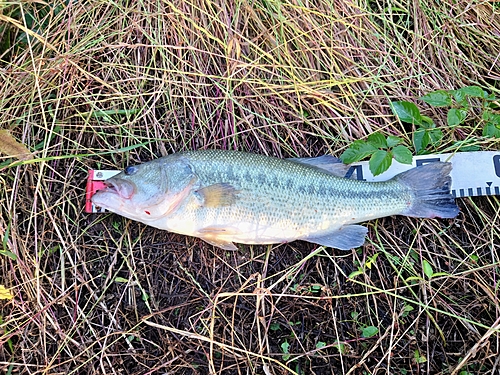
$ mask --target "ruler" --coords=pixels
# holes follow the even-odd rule
[[[385,172],[377,176],[373,176],[369,169],[368,161],[352,163],[345,177],[366,181],[386,181],[398,174],[414,167],[438,161],[451,162],[453,166],[451,174],[452,182],[451,191],[454,197],[460,198],[465,197],[479,196],[500,195],[500,151],[480,151],[471,152],[424,155],[413,157],[412,164],[403,164],[393,160],[390,168]],[[107,212],[103,209],[96,207],[91,200],[96,191],[106,187],[103,181],[119,173],[119,170],[89,170],[87,182],[85,212],[90,213]]]
[[[86,189],[85,213],[97,213],[106,212],[106,210],[102,208],[96,206],[92,203],[91,198],[97,191],[105,188],[106,186],[103,181],[107,179],[112,177],[121,172],[120,170],[89,170],[88,173]]]
[[[451,162],[453,167],[451,174],[452,182],[451,191],[454,196],[459,198],[474,196],[500,195],[500,151],[479,151],[477,152],[467,152],[452,154],[439,154],[415,156],[413,158],[412,164],[402,164],[394,160],[387,171],[377,176],[373,176],[369,169],[368,162],[363,162],[353,163],[349,169],[346,177],[355,178],[359,180],[372,181],[385,181],[400,173],[420,165],[438,161]]]

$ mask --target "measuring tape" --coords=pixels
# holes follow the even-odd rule
[[[476,152],[470,152],[414,156],[411,164],[403,164],[393,160],[390,168],[385,172],[377,176],[373,176],[369,169],[368,161],[352,163],[345,177],[368,181],[386,181],[398,174],[417,166],[438,161],[451,162],[453,166],[451,173],[452,182],[451,191],[454,197],[460,197],[500,195],[500,151],[480,151]],[[91,197],[99,190],[105,188],[104,180],[109,179],[122,171],[116,170],[89,170],[87,182],[85,212],[90,213],[106,212],[105,210],[92,204]]]

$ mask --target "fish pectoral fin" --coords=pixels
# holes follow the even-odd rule
[[[228,236],[233,235],[237,232],[233,229],[225,227],[213,226],[204,228],[198,231],[199,233],[199,237],[208,243],[214,246],[221,248],[225,250],[229,250],[233,251],[238,249],[232,242],[222,238],[224,236]]]
[[[326,172],[338,177],[345,177],[346,174],[350,167],[342,162],[341,160],[331,155],[323,155],[323,156],[308,158],[288,158],[287,160],[297,163],[302,164],[319,169],[324,172]]]
[[[365,241],[365,237],[368,230],[366,227],[359,225],[346,225],[332,232],[316,236],[311,236],[302,239],[306,241],[324,246],[336,248],[342,250],[349,250],[363,245]]]
[[[197,194],[201,205],[207,207],[211,207],[228,206],[234,203],[237,198],[238,190],[230,184],[226,183],[219,183],[211,185],[196,190],[195,194]]]

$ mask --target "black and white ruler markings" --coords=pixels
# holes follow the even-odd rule
[[[414,156],[412,164],[403,164],[399,163],[394,160],[390,168],[385,172],[377,176],[373,176],[369,169],[368,162],[353,163],[346,177],[356,178],[360,180],[373,181],[385,181],[400,173],[417,166],[438,161],[444,161],[451,162],[453,167],[451,174],[452,180],[451,193],[456,197],[482,196],[493,195],[500,195],[500,151],[479,151],[477,152],[467,152],[452,154],[438,154]]]
[[[451,174],[452,180],[451,192],[456,197],[500,195],[500,151],[478,151],[476,152],[465,152],[453,154],[438,154],[414,156],[412,164],[402,164],[394,160],[390,168],[385,172],[377,176],[373,176],[369,169],[369,165],[367,161],[352,164],[345,177],[368,181],[385,181],[400,173],[417,166],[438,161],[451,162],[453,166]],[[88,174],[86,203],[85,212],[90,213],[105,212],[105,210],[95,207],[90,199],[95,192],[104,186],[103,181],[117,174],[120,170],[90,170]]]

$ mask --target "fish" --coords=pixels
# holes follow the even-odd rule
[[[237,250],[236,244],[277,244],[301,240],[328,247],[344,250],[360,247],[364,244],[368,229],[359,223],[382,217],[397,215],[424,218],[454,218],[460,212],[450,191],[452,164],[444,162],[434,162],[413,168],[383,182],[367,182],[344,177],[348,167],[330,154],[312,158],[294,158],[284,159],[239,151],[219,150],[198,150],[174,153],[142,164],[128,166],[120,173],[104,182],[105,187],[91,198],[95,205],[125,217],[153,227],[184,235],[197,237],[210,244],[226,250]]]

